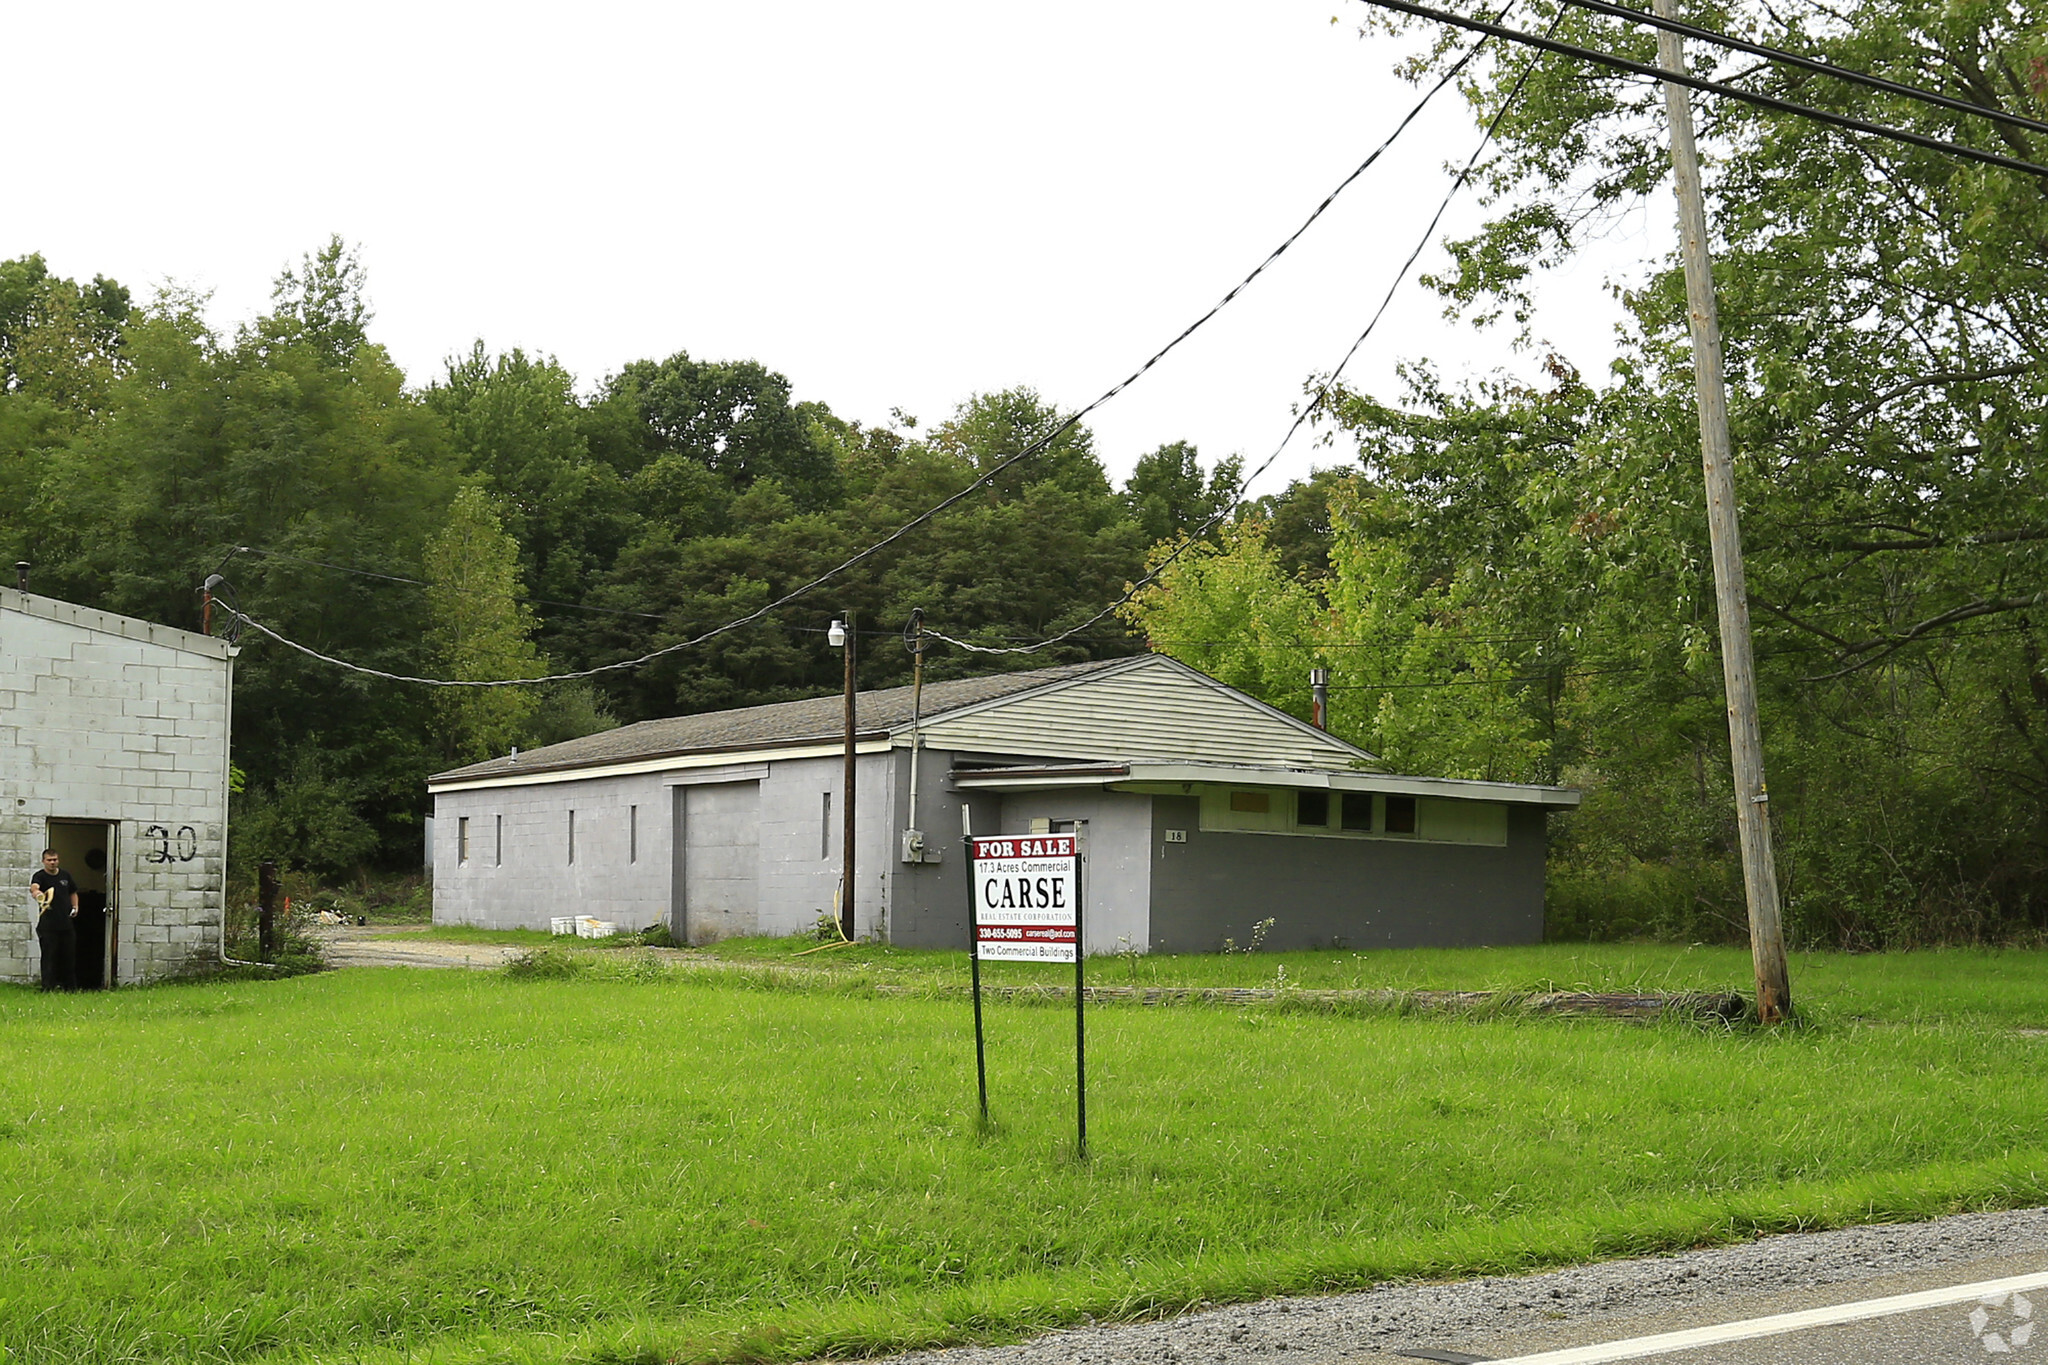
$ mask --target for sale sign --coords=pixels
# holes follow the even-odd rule
[[[971,843],[972,893],[974,898],[977,959],[1075,964],[1078,959],[1079,889],[1077,836],[1070,834],[972,838]]]

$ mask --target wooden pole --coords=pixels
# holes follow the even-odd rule
[[[840,926],[843,937],[850,942],[855,936],[856,834],[856,662],[857,640],[854,613],[846,611],[843,621],[845,636],[844,711],[844,802],[842,834],[842,892],[840,910]]]
[[[263,860],[259,866],[258,898],[259,910],[259,959],[266,963],[273,960],[276,945],[275,916],[281,890],[281,881],[277,865],[272,860]]]
[[[1702,190],[1688,88],[1668,80],[1664,85],[1669,120],[1683,263],[1693,345],[1701,440],[1738,823],[1760,1021],[1770,1025],[1790,1018],[1792,1007],[1771,840],[1751,646],[1751,635],[1734,484],[1721,344]],[[1659,30],[1659,64],[1667,71],[1684,72],[1683,42],[1675,32]],[[1654,0],[1653,10],[1661,18],[1677,19],[1676,0]]]

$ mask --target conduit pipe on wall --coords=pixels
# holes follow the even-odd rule
[[[226,951],[226,934],[228,914],[228,867],[229,835],[228,804],[230,796],[232,767],[231,754],[234,663],[237,651],[230,645],[226,663],[226,690],[224,710],[224,726],[221,827],[220,848],[222,892],[218,922],[218,957],[222,964],[277,969],[278,965],[231,958]]]

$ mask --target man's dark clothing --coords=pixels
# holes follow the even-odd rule
[[[41,981],[44,990],[70,989],[73,984],[73,964],[76,936],[72,912],[78,888],[69,873],[61,870],[54,874],[39,869],[30,880],[38,890],[50,892],[48,906],[39,914],[37,933],[42,952]]]

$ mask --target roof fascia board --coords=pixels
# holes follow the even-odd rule
[[[575,767],[558,767],[523,773],[510,772],[445,781],[429,778],[429,791],[436,793],[537,785],[710,768],[734,767],[811,758],[842,756],[844,752],[843,742],[827,744],[811,743],[772,748],[702,752]],[[856,746],[856,754],[880,754],[892,751],[887,737],[861,739]]]
[[[1035,788],[1093,786],[1135,791],[1177,787],[1185,784],[1259,786],[1370,792],[1571,808],[1580,805],[1581,793],[1574,789],[1539,785],[1356,772],[1351,773],[1233,767],[1225,765],[1132,763],[1127,776],[1066,770],[954,773],[953,784],[963,790],[1019,790]]]

